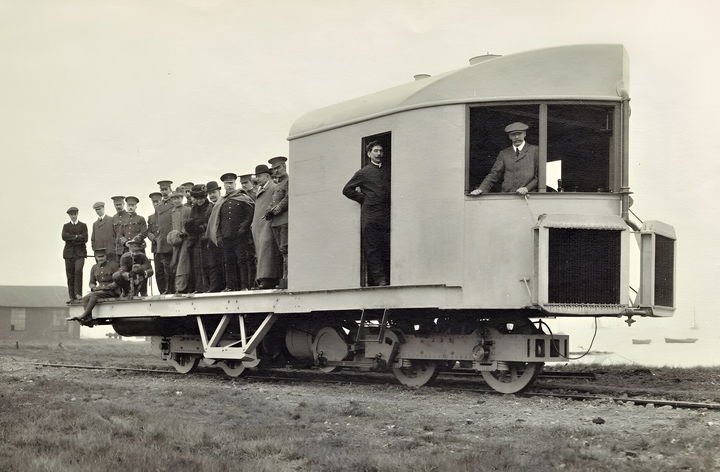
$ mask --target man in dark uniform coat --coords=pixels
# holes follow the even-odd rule
[[[94,307],[100,299],[115,298],[118,294],[117,285],[113,280],[113,274],[118,271],[119,267],[117,262],[106,260],[106,248],[95,248],[94,253],[97,262],[93,266],[91,270],[89,284],[91,292],[81,299],[85,310],[80,316],[66,318],[66,321],[78,320],[82,325],[92,326],[92,311]]]
[[[125,209],[125,196],[113,196],[112,198],[116,213],[112,218],[113,229],[114,233],[114,243],[113,245],[114,251],[118,258],[122,255],[125,250],[123,244],[119,241],[120,235],[120,229],[125,223],[128,217],[128,215]]]
[[[169,180],[162,180],[158,182],[162,199],[155,208],[157,231],[155,238],[156,245],[155,262],[156,272],[155,276],[158,289],[161,294],[165,294],[174,292],[174,278],[171,266],[173,250],[173,246],[167,241],[167,237],[172,229],[172,215],[173,205],[171,201],[172,185],[173,182]]]
[[[471,195],[479,195],[491,191],[496,183],[501,182],[501,192],[508,193],[516,193],[520,195],[525,195],[529,192],[536,191],[538,183],[538,173],[539,151],[537,146],[525,142],[526,130],[530,127],[522,122],[516,122],[506,126],[505,131],[513,145],[500,151],[492,168],[478,188],[470,192]]]
[[[276,182],[269,209],[265,218],[271,220],[271,226],[274,237],[282,258],[282,277],[278,284],[278,288],[287,289],[288,267],[288,203],[289,181],[286,164],[287,158],[283,156],[272,157],[268,162],[271,166],[272,175]]]
[[[126,244],[128,240],[144,241],[147,235],[147,224],[145,218],[136,213],[137,204],[139,203],[139,199],[134,196],[129,196],[125,199],[127,206],[127,217],[119,229],[119,240],[125,247],[124,252],[128,251]]]
[[[150,262],[143,250],[145,246],[144,241],[128,240],[126,244],[129,251],[123,254],[120,259],[119,268],[113,275],[113,280],[121,291],[121,295],[125,297],[133,297],[141,293],[143,286],[146,286],[148,278],[153,275],[153,271],[151,267]]]
[[[105,214],[105,206],[104,202],[97,202],[92,206],[99,218],[92,224],[91,247],[94,252],[98,248],[106,248],[106,260],[117,261],[117,255],[115,254],[114,243],[115,238],[112,218]]]
[[[343,195],[361,204],[361,230],[367,267],[368,285],[377,286],[388,285],[390,281],[390,179],[390,174],[387,166],[383,166],[383,148],[376,140],[366,145],[366,152],[371,162],[359,170],[343,188]]]
[[[210,285],[207,292],[217,292],[221,291],[226,287],[225,278],[223,258],[223,249],[219,247],[211,240],[206,231],[206,238],[209,250],[208,257],[208,267],[209,281]],[[221,189],[216,181],[209,181],[206,186],[209,202],[213,208],[220,198],[220,193]],[[252,253],[254,256],[254,249]]]
[[[272,230],[271,221],[267,219],[276,185],[272,180],[268,166],[262,164],[255,167],[255,174],[259,185],[255,201],[255,208],[252,225],[252,231],[256,252],[257,265],[256,274],[258,288],[269,289],[276,287],[282,275],[282,258]]]
[[[250,229],[253,213],[253,200],[241,189],[236,189],[237,174],[227,173],[221,176],[226,193],[214,206],[208,224],[208,238],[217,245],[222,247],[225,271],[226,285],[224,291],[248,290],[253,285],[248,270],[249,263],[252,259],[251,248],[251,242],[252,238]]]
[[[62,231],[62,238],[65,242],[65,246],[63,252],[63,256],[65,263],[67,282],[69,298],[68,302],[81,299],[84,261],[87,254],[86,248],[86,244],[88,240],[88,230],[86,224],[78,221],[78,208],[71,207],[66,211],[70,218],[70,222],[64,224]]]

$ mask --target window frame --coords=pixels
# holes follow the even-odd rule
[[[539,107],[538,116],[538,144],[539,151],[538,174],[538,189],[536,193],[547,193],[547,177],[546,173],[547,163],[548,135],[548,105],[556,105],[599,106],[612,108],[613,136],[608,157],[608,192],[601,193],[621,194],[621,178],[624,166],[623,140],[624,126],[627,117],[623,117],[623,103],[619,101],[587,100],[546,100],[540,101],[524,100],[522,101],[505,101],[474,103],[466,104],[465,123],[465,195],[469,196],[470,189],[470,151],[471,147],[470,122],[471,112],[473,108],[503,106],[534,105]],[[572,192],[588,194],[597,192]],[[497,196],[503,193],[496,193]]]

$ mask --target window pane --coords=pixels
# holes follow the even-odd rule
[[[610,158],[613,147],[613,107],[592,105],[548,105],[547,186],[552,189],[574,192],[610,192],[609,172]]]

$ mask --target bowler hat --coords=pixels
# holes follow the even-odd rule
[[[515,122],[510,124],[505,127],[505,132],[507,133],[525,131],[530,127],[524,123],[520,122]]]
[[[222,175],[220,178],[221,181],[224,182],[232,181],[233,182],[237,179],[237,175],[234,173],[230,172]]]
[[[257,175],[265,173],[270,173],[270,170],[267,165],[261,164],[255,167],[255,175]]]
[[[93,209],[105,208],[103,207],[105,206],[104,202],[97,202],[92,205]]]
[[[211,181],[207,183],[206,188],[206,189],[208,193],[215,190],[220,189],[220,187],[216,181]]]
[[[77,214],[79,211],[77,207],[71,207],[65,212],[68,214]]]

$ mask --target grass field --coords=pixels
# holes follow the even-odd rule
[[[413,390],[394,385],[304,384],[203,375],[159,375],[36,367],[25,362],[35,360],[154,367],[167,367],[150,353],[148,344],[102,340],[57,344],[0,345],[0,471],[95,471],[99,470],[204,471],[406,471],[513,471],[517,470],[638,471],[720,470],[720,416],[719,412],[648,408],[597,401],[591,402],[489,395],[430,388]],[[720,377],[715,369],[697,376],[708,389]],[[673,370],[671,376],[682,377],[682,371]]]

